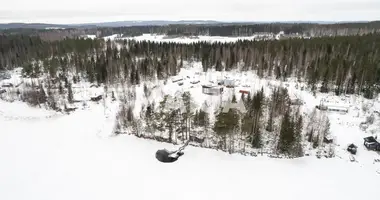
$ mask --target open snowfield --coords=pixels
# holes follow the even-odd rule
[[[90,199],[94,200],[119,199],[175,200],[182,199],[196,200],[225,199],[253,199],[315,200],[319,199],[334,200],[340,199],[353,200],[371,198],[377,193],[380,182],[380,175],[366,167],[337,158],[319,160],[313,156],[299,159],[288,160],[282,159],[270,159],[265,156],[249,157],[238,155],[231,155],[213,150],[198,148],[189,146],[180,160],[172,164],[159,163],[154,156],[156,150],[162,148],[175,149],[173,145],[147,140],[125,135],[115,137],[111,136],[117,104],[108,103],[106,112],[101,104],[90,104],[89,108],[77,111],[69,115],[58,115],[48,111],[28,107],[21,103],[7,103],[0,100],[0,200],[77,200]]]

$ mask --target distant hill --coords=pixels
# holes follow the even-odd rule
[[[159,26],[173,24],[213,24],[222,23],[222,22],[206,20],[199,20],[195,21],[122,21],[108,22],[94,23],[72,24],[55,24],[33,23],[11,23],[1,24],[0,22],[0,29],[17,29],[21,28],[42,29],[47,29],[54,28],[58,29],[73,28],[82,28],[105,27],[111,27],[134,26],[143,26],[152,25]]]
[[[27,28],[40,29],[57,28],[69,28],[69,26],[67,25],[48,24],[41,23],[9,23],[5,24],[0,24],[0,29],[10,29]]]
[[[370,21],[350,21],[352,22],[344,21],[339,22],[329,21],[262,21],[258,22],[248,21],[232,21],[228,22],[224,21],[202,20],[182,20],[178,21],[156,20],[150,21],[122,21],[106,22],[92,23],[70,24],[56,24],[34,23],[12,23],[0,24],[0,29],[18,29],[22,28],[23,29],[27,28],[34,29],[54,29],[77,28],[84,28],[107,27],[118,27],[141,26],[162,26],[174,24],[176,25],[193,24],[208,24],[212,25],[219,24],[254,24],[277,23],[296,23],[300,24],[304,23],[323,24],[349,23],[367,23]]]
[[[89,26],[108,27],[113,27],[132,26],[150,26],[148,25],[155,26],[160,26],[174,24],[212,24],[223,23],[223,22],[207,20],[202,20],[188,21],[182,20],[184,21],[167,21],[161,20],[163,21],[118,21],[114,22],[94,23],[90,23],[80,24],[76,24],[76,26]]]

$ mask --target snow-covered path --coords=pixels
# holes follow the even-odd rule
[[[355,163],[349,163],[338,158],[318,160],[314,157],[292,160],[280,160],[263,157],[254,158],[227,154],[212,150],[188,147],[179,161],[172,164],[159,163],[154,156],[155,151],[160,148],[173,149],[173,145],[128,136],[108,137],[113,127],[112,115],[105,119],[103,108],[99,105],[91,105],[91,110],[80,110],[70,115],[46,118],[49,114],[45,111],[23,107],[23,118],[13,119],[3,117],[15,114],[13,106],[20,105],[0,102],[0,129],[0,200],[82,200],[87,199],[96,200],[141,199],[154,200],[162,199],[169,200],[256,199],[311,200],[317,199],[334,200],[340,199],[351,200],[373,198],[380,184],[380,175]],[[35,120],[28,120],[31,116]]]

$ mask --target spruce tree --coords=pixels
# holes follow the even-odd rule
[[[295,138],[294,132],[293,123],[292,119],[291,119],[289,111],[286,111],[283,117],[281,122],[280,135],[278,143],[278,147],[277,147],[280,153],[285,153],[289,154],[291,152],[292,146],[294,142]]]
[[[72,89],[72,85],[70,84],[68,84],[68,101],[70,104],[74,102],[73,93]]]
[[[273,116],[274,118],[273,113],[273,112],[271,109],[269,112],[269,116],[266,128],[266,131],[271,132],[273,132],[273,127],[274,121]]]
[[[302,137],[303,123],[303,119],[302,115],[300,115],[295,117],[298,117],[295,123],[295,127],[294,134],[295,134],[294,138],[295,138],[293,146],[292,155],[296,156],[297,157],[302,157],[304,153],[302,143]]]

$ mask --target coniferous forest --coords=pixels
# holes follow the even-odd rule
[[[326,93],[332,92],[336,95],[349,94],[363,95],[366,99],[372,99],[377,96],[380,90],[380,38],[378,22],[340,25],[290,24],[279,24],[212,26],[195,25],[191,26],[178,25],[159,27],[138,27],[102,28],[85,31],[99,33],[103,35],[118,33],[129,35],[139,35],[143,33],[159,33],[171,35],[201,35],[244,36],[259,32],[307,33],[318,37],[304,38],[292,38],[281,40],[264,40],[256,41],[240,40],[234,43],[214,43],[200,42],[188,44],[172,43],[158,43],[147,41],[88,39],[77,37],[68,37],[52,40],[45,39],[39,35],[42,31],[20,30],[4,30],[0,37],[0,71],[22,67],[22,76],[36,78],[47,74],[48,84],[56,84],[61,95],[67,90],[69,102],[73,102],[71,84],[83,79],[92,83],[105,85],[122,84],[131,86],[143,84],[147,81],[165,80],[178,74],[184,63],[201,62],[204,73],[212,69],[219,71],[252,71],[262,78],[272,78],[284,82],[290,77],[307,84],[311,91]],[[248,112],[242,115],[232,110],[227,113],[219,112],[214,115],[215,123],[210,123],[209,116],[214,114],[198,110],[190,111],[191,95],[185,93],[178,98],[187,105],[185,110],[165,109],[164,106],[170,98],[165,97],[159,105],[146,105],[138,121],[134,119],[131,106],[127,104],[123,105],[120,112],[123,119],[119,126],[134,126],[134,134],[141,136],[143,132],[168,131],[170,137],[158,139],[172,142],[172,135],[177,134],[183,139],[191,139],[190,131],[199,130],[206,132],[213,132],[217,140],[216,148],[234,152],[234,141],[244,141],[244,150],[247,144],[254,148],[263,148],[266,135],[275,131],[277,135],[276,152],[296,156],[303,156],[303,150],[301,145],[302,137],[306,135],[306,140],[316,147],[321,145],[324,136],[328,135],[328,119],[316,117],[315,110],[310,118],[322,119],[317,128],[312,124],[305,123],[304,117],[297,107],[291,106],[287,90],[279,87],[274,89],[270,96],[265,96],[261,90],[251,95],[242,96]],[[47,91],[41,86],[36,89],[34,104],[47,103],[52,109],[57,108],[54,99],[49,98],[51,87]],[[141,123],[145,124],[145,129],[141,131]],[[149,89],[144,87],[144,92],[149,93]]]

